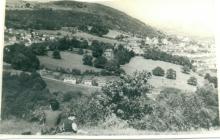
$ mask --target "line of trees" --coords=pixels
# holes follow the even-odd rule
[[[158,49],[152,48],[150,48],[146,50],[144,55],[143,55],[145,59],[147,59],[158,60],[172,63],[180,65],[189,67],[191,70],[193,67],[193,66],[189,59],[186,57],[178,56],[169,54],[165,52],[161,51]]]

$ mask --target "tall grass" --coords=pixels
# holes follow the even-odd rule
[[[30,134],[35,134],[41,130],[40,128],[41,128],[39,124],[35,123],[30,123],[26,121],[22,120],[18,120],[14,119],[16,120],[4,120],[0,121],[0,134],[12,134],[19,135],[23,133],[23,132],[27,132],[29,131],[32,133]]]

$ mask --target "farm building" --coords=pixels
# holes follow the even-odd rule
[[[65,83],[76,84],[76,78],[74,77],[67,77],[63,79],[65,80],[64,81]]]

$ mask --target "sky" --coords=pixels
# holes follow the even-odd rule
[[[215,7],[214,0],[77,0],[79,1],[94,2],[99,3],[115,8],[128,14],[142,21],[147,24],[167,32],[169,33],[189,35],[195,36],[208,37],[214,35],[215,25]],[[39,1],[43,2],[48,1],[53,1],[51,0],[30,0],[33,1]]]

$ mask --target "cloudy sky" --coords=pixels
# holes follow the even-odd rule
[[[204,36],[204,37],[213,35],[215,23],[214,15],[215,9],[214,4],[214,0],[79,0],[77,1],[95,2],[104,4],[125,12],[130,15],[150,25],[157,27],[160,29],[166,29],[166,31],[174,33],[182,33],[194,35],[199,36]],[[39,1],[43,2],[52,0],[36,0],[34,1]]]

